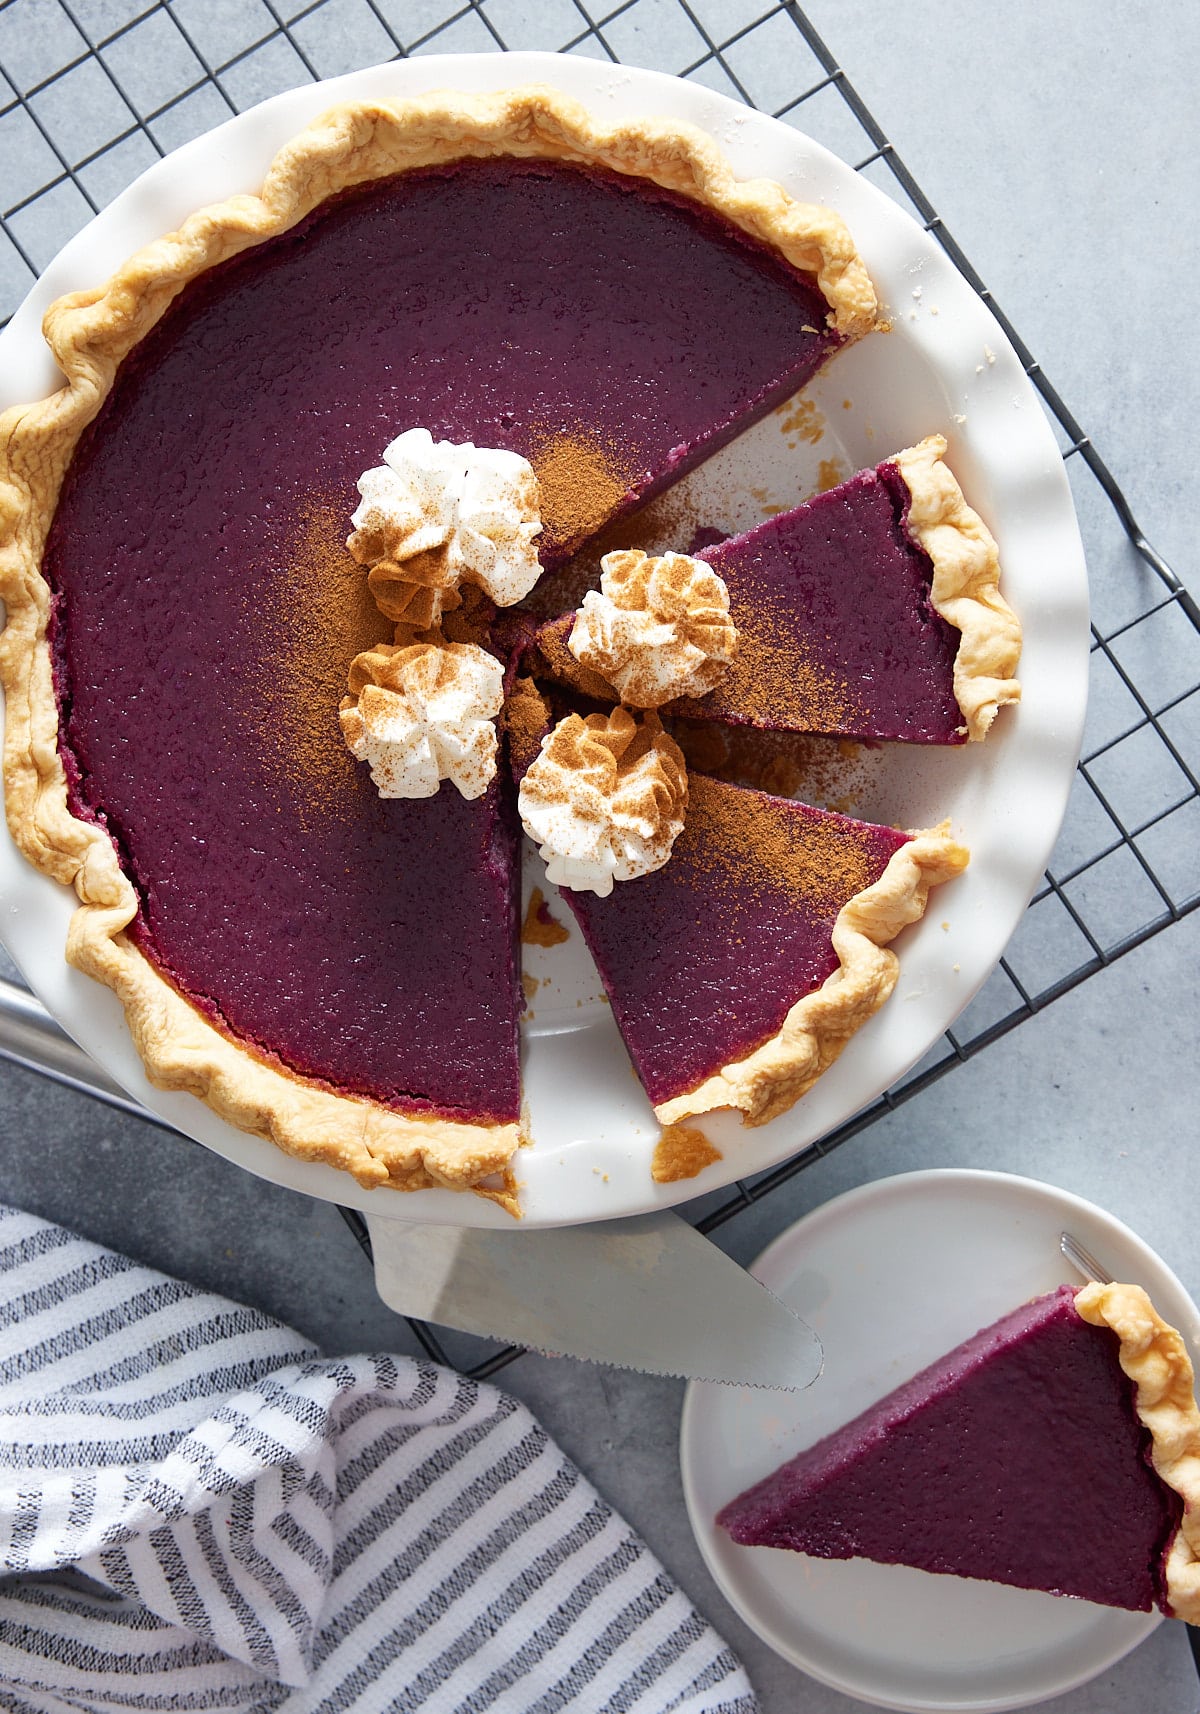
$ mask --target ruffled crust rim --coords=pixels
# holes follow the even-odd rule
[[[136,898],[105,832],[71,816],[57,744],[57,714],[46,635],[51,599],[39,566],[63,480],[78,440],[101,407],[122,359],[151,330],[180,291],[206,269],[286,230],[339,190],[406,170],[471,157],[514,155],[594,164],[646,179],[707,206],[817,279],[836,331],[848,340],[870,331],[878,313],[874,290],[842,220],[830,210],[796,202],[768,180],[738,181],[714,144],[698,129],[661,120],[605,126],[578,104],[546,87],[480,95],[439,92],[417,100],[342,105],[319,118],[275,156],[259,195],[239,195],[193,214],[180,229],[139,250],[103,287],[59,298],[45,314],[43,331],[67,384],[47,401],[14,408],[0,417],[0,590],[9,612],[0,647],[0,672],[7,703],[4,767],[8,824],[19,849],[42,871],[77,890],[83,902],[69,937],[69,960],[116,990],[152,1082],[193,1092],[235,1126],[270,1138],[286,1152],[345,1168],[365,1185],[474,1187],[516,1211],[508,1163],[521,1138],[519,1125],[472,1124],[408,1117],[313,1086],[274,1069],[209,1025],[122,933],[136,911]],[[500,1174],[501,1189],[481,1183]]]
[[[365,1188],[473,1190],[519,1215],[511,1158],[523,1140],[520,1124],[458,1121],[434,1115],[410,1115],[294,1077],[257,1056],[247,1044],[226,1036],[177,991],[122,931],[136,910],[136,896],[113,858],[111,890],[129,893],[120,903],[89,902],[74,913],[68,937],[67,961],[113,989],[124,1007],[126,1020],[150,1082],[160,1088],[194,1094],[234,1127],[267,1138],[285,1153],[347,1171]]]
[[[903,928],[923,917],[930,888],[956,877],[966,868],[970,853],[942,826],[917,832],[893,854],[879,880],[841,906],[831,937],[840,965],[818,990],[793,1004],[778,1032],[742,1060],[732,1062],[689,1092],[654,1107],[656,1116],[663,1125],[720,1108],[740,1108],[746,1126],[763,1125],[795,1104],[838,1057],[852,1036],[883,1004],[894,989],[900,962],[888,946]]]
[[[1121,1368],[1134,1383],[1136,1412],[1151,1438],[1150,1455],[1157,1476],[1183,1499],[1181,1523],[1167,1551],[1164,1568],[1166,1599],[1171,1615],[1200,1626],[1200,1411],[1196,1406],[1194,1369],[1182,1335],[1160,1317],[1143,1288],[1129,1284],[1092,1282],[1076,1294],[1075,1307],[1083,1319],[1094,1326],[1110,1328],[1119,1338]]]
[[[1020,701],[1020,686],[1015,676],[1021,649],[1021,626],[999,591],[1000,565],[997,545],[979,515],[968,505],[957,481],[943,460],[948,444],[938,433],[886,461],[896,465],[910,493],[907,530],[926,552],[933,563],[931,601],[936,611],[962,634],[953,669],[953,692],[963,715],[969,740],[983,740],[1001,706]]]

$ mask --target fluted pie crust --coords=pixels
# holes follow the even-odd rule
[[[958,482],[944,461],[947,443],[939,433],[896,455],[895,461],[911,496],[905,527],[929,555],[933,567],[930,601],[937,612],[961,633],[953,670],[953,689],[971,741],[984,738],[1001,706],[1020,701],[1020,686],[1015,677],[1021,646],[1021,625],[999,591],[1000,565],[997,545],[978,514],[967,503]]]
[[[180,229],[139,250],[105,286],[59,298],[45,314],[44,333],[67,384],[49,400],[12,409],[0,417],[0,590],[9,611],[0,654],[7,709],[4,766],[7,820],[16,844],[36,867],[79,893],[66,951],[69,961],[116,991],[152,1083],[192,1092],[237,1127],[269,1138],[287,1153],[345,1169],[365,1186],[474,1188],[517,1210],[510,1161],[522,1137],[519,1125],[457,1122],[390,1111],[364,1099],[338,1094],[274,1067],[209,1023],[123,933],[138,911],[137,897],[106,831],[72,816],[58,746],[58,718],[47,633],[52,594],[40,571],[46,540],[75,446],[109,394],[119,364],[152,329],[184,286],[215,265],[286,231],[335,193],[403,171],[474,157],[544,158],[615,170],[687,197],[773,249],[816,281],[829,306],[829,322],[845,338],[859,337],[876,323],[875,293],[843,222],[832,211],[795,202],[778,186],[763,180],[739,182],[712,142],[698,129],[665,120],[606,125],[554,90],[534,87],[481,95],[440,92],[416,100],[343,105],[318,119],[275,156],[259,195],[237,195],[191,216]]]
[[[1149,1456],[1158,1478],[1182,1497],[1183,1507],[1180,1524],[1166,1556],[1164,1574],[1166,1598],[1173,1616],[1200,1626],[1200,1411],[1197,1407],[1193,1366],[1181,1334],[1159,1316],[1143,1287],[1130,1284],[1094,1282],[1084,1287],[1075,1298],[1075,1310],[1090,1324],[1111,1329],[1119,1338],[1119,1361],[1124,1372],[1134,1384],[1136,1413],[1150,1437]]]
[[[892,855],[878,881],[849,899],[839,911],[831,938],[840,965],[816,991],[795,1002],[777,1032],[743,1059],[729,1063],[694,1089],[655,1107],[656,1118],[665,1126],[718,1108],[739,1108],[747,1125],[763,1125],[791,1107],[838,1057],[852,1036],[889,998],[899,974],[899,961],[888,945],[904,928],[924,916],[929,889],[953,878],[966,868],[970,854],[943,826],[918,832]]]

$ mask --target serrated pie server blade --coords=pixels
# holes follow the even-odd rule
[[[406,1223],[367,1214],[378,1292],[389,1308],[416,1319],[548,1353],[671,1376],[787,1390],[806,1388],[820,1374],[824,1352],[813,1330],[732,1259],[677,1214],[662,1211],[605,1222],[514,1232]]]

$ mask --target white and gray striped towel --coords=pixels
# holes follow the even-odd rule
[[[652,1557],[516,1400],[431,1364],[382,1355],[326,1360],[295,1333],[257,1313],[163,1276],[32,1216],[0,1208],[0,1703],[11,1714],[104,1710],[282,1710],[289,1714],[416,1710],[540,1714],[574,1706],[593,1714],[753,1714],[755,1702],[742,1668]]]

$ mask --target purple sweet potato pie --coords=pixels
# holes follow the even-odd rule
[[[740,180],[703,133],[666,121],[601,122],[552,90],[532,89],[341,106],[280,150],[259,193],[213,205],[129,259],[108,283],[52,304],[44,328],[66,384],[53,398],[8,414],[0,438],[0,591],[6,603],[6,813],[22,851],[81,896],[67,955],[116,991],[152,1079],[202,1096],[228,1121],[373,1184],[478,1188],[517,1209],[512,1151],[521,1143],[518,818],[506,712],[536,621],[486,581],[508,515],[479,493],[516,463],[535,497],[533,583],[791,395],[843,346],[875,326],[876,294],[841,218],[761,180]],[[719,791],[696,775],[693,827],[673,881],[635,881],[591,938],[632,1051],[658,1109],[704,1085],[707,1105],[735,1105],[754,1123],[791,1104],[891,990],[896,961],[885,945],[966,858],[944,829],[911,837],[752,794],[736,831],[707,817]],[[960,662],[978,610],[1001,615],[994,544],[962,500],[935,437],[814,507],[832,563],[907,556],[898,594],[869,606],[846,592],[818,620],[833,668],[880,719],[871,736],[911,735],[891,703],[919,702],[918,737],[953,743],[1015,697],[1015,645],[973,651],[984,677],[965,700]],[[475,717],[478,791],[435,770],[428,790],[388,796],[400,776],[369,759],[398,707],[432,757],[423,703],[405,703],[407,649],[435,650],[440,686],[451,661],[497,701]],[[445,532],[404,549],[359,518],[398,443],[477,459],[469,551],[450,576]],[[780,527],[713,550],[741,591],[742,665],[806,621],[817,585],[758,573],[757,542],[784,537]],[[691,946],[704,991],[689,1001],[684,977],[704,872],[734,941]],[[768,726],[731,681],[698,718]],[[815,911],[811,874],[836,838],[839,883]],[[775,840],[789,853],[772,881],[749,855]],[[459,503],[458,476],[430,503],[435,523]],[[975,593],[946,624],[938,595],[958,596]],[[875,674],[898,687],[886,714]],[[738,904],[740,857],[753,875]],[[927,718],[931,674],[942,702]]]
[[[796,388],[840,342],[813,282],[713,215],[653,186],[557,162],[468,161],[355,190],[188,286],[126,362],[75,455],[51,531],[44,570],[55,595],[55,674],[73,811],[111,831],[141,897],[131,935],[167,977],[222,1028],[300,1075],[401,1108],[512,1121],[519,1111],[515,837],[501,786],[471,805],[446,790],[427,803],[380,802],[339,741],[336,694],[354,654],[384,628],[349,585],[365,581],[343,546],[356,480],[397,432],[417,424],[448,440],[517,449],[542,470],[543,560],[550,565],[632,499],[662,486]],[[669,288],[647,296],[640,286],[649,255]],[[298,707],[297,672],[312,707]]]
[[[796,1002],[818,991],[840,964],[832,942],[834,924],[846,902],[878,881],[893,854],[908,842],[906,834],[692,773],[686,820],[668,864],[635,882],[615,887],[608,897],[564,889],[561,895],[578,920],[611,999],[613,1013],[641,1082],[656,1109],[695,1089],[727,1063],[742,1060],[779,1032]]]
[[[1181,1336],[1160,1320],[1141,1288],[1119,1285],[1077,1289],[1063,1285],[986,1327],[861,1414],[725,1505],[717,1521],[737,1543],[839,1559],[858,1558],[1012,1585],[1138,1611],[1159,1607],[1194,1619],[1200,1606],[1194,1550],[1195,1520],[1182,1529],[1189,1485],[1182,1453],[1200,1437],[1191,1368]]]

